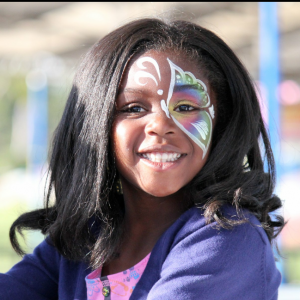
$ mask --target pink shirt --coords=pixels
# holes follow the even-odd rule
[[[87,296],[88,300],[129,300],[134,288],[140,279],[145,269],[151,254],[150,252],[145,258],[134,266],[125,271],[110,275],[101,277],[101,272],[102,268],[97,269],[91,273],[85,278],[87,289]]]

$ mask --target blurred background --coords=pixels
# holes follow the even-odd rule
[[[18,215],[28,210],[42,207],[47,165],[47,151],[54,131],[62,114],[74,73],[82,57],[93,44],[109,32],[126,23],[141,17],[153,17],[189,20],[212,30],[228,43],[245,65],[256,84],[265,121],[269,128],[278,168],[276,193],[284,200],[284,207],[281,211],[288,222],[279,239],[279,245],[283,258],[279,259],[278,266],[283,276],[283,283],[280,289],[280,300],[300,299],[300,3],[276,3],[262,4],[255,2],[198,2],[147,2],[143,3],[123,2],[84,3],[80,2],[0,2],[0,272],[5,272],[20,259],[13,251],[10,245],[8,236],[9,228]],[[42,236],[36,233],[26,235],[28,252],[42,240]]]

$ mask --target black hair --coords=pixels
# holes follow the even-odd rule
[[[94,269],[112,258],[120,242],[122,232],[121,227],[124,215],[123,199],[118,190],[118,177],[110,140],[110,135],[115,113],[115,103],[121,78],[125,68],[131,58],[150,49],[176,51],[195,61],[209,82],[217,101],[216,113],[217,120],[213,135],[211,152],[204,167],[188,185],[187,192],[195,205],[203,208],[207,222],[217,221],[221,227],[230,228],[247,220],[239,213],[240,219],[233,220],[222,215],[221,210],[223,205],[236,205],[238,213],[245,207],[259,219],[271,242],[284,226],[284,219],[280,216],[272,220],[268,214],[281,207],[281,200],[273,194],[275,182],[275,171],[274,160],[267,133],[263,121],[254,87],[249,75],[237,57],[221,38],[207,29],[186,21],[165,22],[157,19],[141,19],[127,24],[110,33],[93,46],[81,63],[76,74],[61,121],[56,129],[52,145],[49,167],[49,176],[50,182],[46,199],[45,208],[23,214],[11,226],[10,237],[13,248],[20,254],[24,254],[17,240],[16,231],[20,232],[24,229],[40,229],[62,255],[71,260],[86,260]],[[56,200],[51,201],[50,196],[53,191]],[[268,170],[263,170],[266,163]]]

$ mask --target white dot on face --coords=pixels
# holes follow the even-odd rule
[[[163,90],[159,89],[157,92],[158,95],[162,95],[163,94]]]

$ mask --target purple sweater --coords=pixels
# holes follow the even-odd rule
[[[244,212],[249,219],[249,223],[237,226],[233,230],[217,229],[214,223],[206,225],[202,210],[195,208],[191,208],[179,217],[165,232],[153,248],[147,267],[129,299],[168,300],[182,299],[189,300],[203,299],[208,300],[231,300],[235,299],[244,300],[277,300],[277,292],[281,280],[281,276],[275,265],[273,254],[267,237],[258,220],[253,216]],[[48,300],[52,299],[67,300],[87,300],[87,293],[85,283],[85,278],[91,271],[85,263],[69,261],[60,255],[53,246],[44,241],[34,250],[33,254],[27,255],[6,274],[0,274],[0,300]],[[236,211],[232,208],[226,208],[225,213],[235,218]]]

